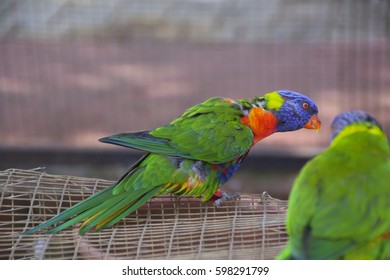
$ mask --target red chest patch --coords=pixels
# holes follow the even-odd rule
[[[254,144],[275,132],[277,121],[276,117],[271,113],[267,111],[260,107],[255,108],[251,109],[250,113],[246,116],[241,119],[242,123],[250,127],[254,134]]]

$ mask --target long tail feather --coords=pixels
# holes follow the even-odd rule
[[[102,212],[113,204],[121,198],[116,196],[111,196],[105,201],[97,204],[93,206],[89,209],[83,212],[78,212],[75,217],[47,231],[46,233],[51,234],[57,233],[67,228],[76,224],[77,223],[86,219],[87,221],[98,215],[98,214]]]
[[[125,217],[137,209],[149,200],[160,193],[161,187],[157,187],[150,191],[140,198],[130,207],[126,209],[121,213],[119,214],[113,219],[109,221],[101,227],[103,229],[111,226],[118,222],[118,221],[124,217]]]
[[[148,191],[141,189],[143,190],[134,191],[130,193],[124,193],[120,195],[118,200],[106,206],[100,207],[96,214],[92,218],[87,220],[81,225],[80,230],[81,235],[105,220],[112,216],[119,211],[120,211],[125,207],[127,208],[144,195]]]
[[[58,215],[39,225],[33,228],[22,233],[25,235],[34,233],[41,230],[52,226],[63,221],[65,221],[76,215],[79,215],[75,218],[68,221],[66,227],[74,225],[86,216],[87,210],[93,208],[98,205],[99,205],[108,199],[112,196],[112,191],[116,185],[113,185],[91,196],[85,200],[67,209],[63,212]],[[79,214],[84,212],[84,215],[80,215]]]
[[[115,205],[115,208],[110,208],[103,212],[99,214],[91,220],[81,225],[79,232],[81,236],[94,227],[96,231],[109,227],[113,225],[137,209],[150,199],[154,197],[160,191],[160,187],[158,187],[146,192],[143,190],[143,194],[136,199],[132,198],[132,199],[125,198],[120,202]]]
[[[61,213],[45,222],[37,226],[22,233],[24,235],[31,234],[46,228],[54,227],[48,230],[46,233],[57,233],[62,230],[74,225],[79,222],[85,220],[84,225],[89,225],[92,221],[94,226],[96,221],[101,222],[110,215],[108,214],[104,214],[108,209],[108,213],[112,213],[121,209],[128,204],[132,205],[132,201],[136,201],[144,196],[147,191],[143,190],[126,192],[121,191],[128,186],[128,184],[132,182],[132,175],[138,171],[140,163],[149,155],[145,154],[119,179],[117,183],[95,194],[73,206],[67,209]],[[112,210],[114,206],[114,212]]]

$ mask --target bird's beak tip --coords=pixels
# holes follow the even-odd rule
[[[314,129],[316,132],[317,133],[320,131],[321,127],[321,121],[317,115],[313,115],[309,120],[304,127],[304,128],[309,129]]]

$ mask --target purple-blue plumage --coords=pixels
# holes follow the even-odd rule
[[[335,117],[335,118],[332,123],[331,128],[332,126],[332,139],[334,139],[340,132],[345,126],[355,123],[360,123],[365,122],[370,123],[375,126],[377,126],[382,129],[382,128],[378,121],[371,115],[370,114],[360,110],[351,110],[353,111],[346,112]]]
[[[222,184],[223,184],[229,180],[235,173],[238,169],[240,165],[243,158],[240,158],[240,159],[231,163],[227,164],[223,164],[215,165],[215,169],[217,170],[217,175],[218,181]]]
[[[293,131],[298,129],[304,127],[312,116],[318,114],[318,109],[315,103],[308,97],[296,92],[285,90],[281,90],[277,91],[284,100],[284,102],[280,108],[269,110],[275,115],[278,120],[278,123],[276,128],[276,132]]]

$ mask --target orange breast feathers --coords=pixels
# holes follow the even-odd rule
[[[275,116],[271,113],[267,111],[260,107],[256,107],[251,109],[248,115],[244,116],[241,120],[242,123],[250,127],[254,134],[254,140],[253,144],[270,135],[275,132],[277,124],[277,120]]]

